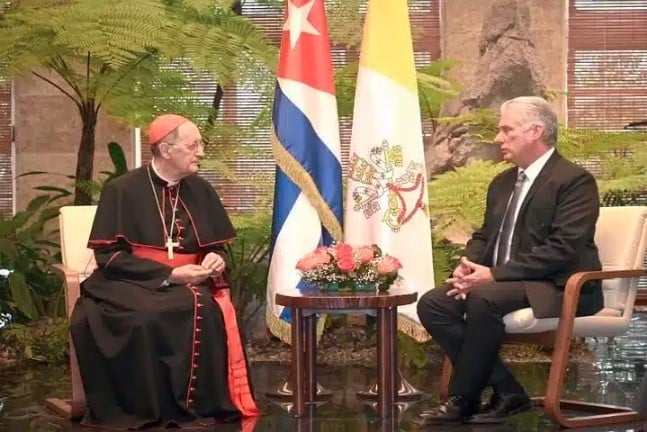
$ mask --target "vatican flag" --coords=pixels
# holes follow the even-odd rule
[[[402,261],[402,284],[421,294],[434,287],[431,234],[428,206],[427,185],[423,146],[421,119],[407,0],[370,0],[366,17],[360,55],[360,62],[356,88],[344,222],[344,240],[352,245],[377,244],[383,251]],[[418,341],[428,340],[428,335],[417,318],[416,303],[399,308],[398,327]]]

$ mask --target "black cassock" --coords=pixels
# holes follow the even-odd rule
[[[98,267],[82,284],[81,295],[73,311],[71,329],[85,391],[88,408],[83,423],[118,428],[134,428],[194,423],[207,424],[214,420],[228,421],[258,414],[249,385],[246,363],[233,307],[221,288],[227,287],[226,280],[209,281],[199,285],[163,285],[174,267],[188,263],[199,263],[208,252],[220,252],[223,244],[233,239],[234,230],[218,196],[208,182],[196,175],[184,178],[178,184],[170,186],[148,164],[106,184],[99,203],[89,242],[94,251]],[[168,260],[165,229],[160,208],[168,231],[173,222],[173,238],[181,244],[174,249],[174,259]]]

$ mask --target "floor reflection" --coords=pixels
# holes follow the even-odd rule
[[[490,426],[448,425],[422,425],[417,418],[418,414],[438,403],[437,393],[441,364],[434,364],[424,371],[404,372],[411,384],[425,393],[420,401],[399,404],[397,418],[383,422],[377,417],[374,402],[357,399],[357,390],[364,390],[374,383],[376,372],[374,368],[318,368],[319,383],[334,393],[329,401],[309,407],[310,415],[302,419],[296,419],[290,414],[292,407],[291,400],[269,400],[264,392],[277,388],[287,377],[290,369],[286,366],[259,364],[252,368],[254,387],[264,414],[254,425],[219,425],[216,431],[269,432],[333,432],[451,431],[507,432],[518,431],[555,431],[560,429],[544,417],[538,409],[514,417],[507,424]],[[638,384],[645,374],[647,359],[647,313],[635,314],[630,332],[623,337],[610,341],[603,339],[586,341],[594,353],[595,362],[575,363],[568,370],[566,396],[615,405],[633,405]],[[65,397],[69,390],[69,379],[63,367],[29,370],[5,370],[0,373],[0,430],[22,432],[83,431],[79,425],[63,421],[44,409],[43,399],[50,396]],[[513,367],[515,373],[532,394],[542,394],[548,375],[548,364],[522,364]],[[586,431],[638,431],[637,427],[587,429]]]

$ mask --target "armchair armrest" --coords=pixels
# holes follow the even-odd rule
[[[64,290],[66,305],[66,311],[68,319],[71,317],[73,307],[80,294],[80,280],[79,273],[66,267],[62,264],[57,264],[53,267],[61,272],[64,278]]]
[[[592,280],[603,280],[621,278],[635,278],[643,276],[647,276],[647,270],[639,269],[632,269],[634,270],[590,271],[578,272],[571,275],[567,281],[565,288],[564,299],[563,305],[560,317],[560,322],[564,319],[569,319],[572,321],[575,317],[576,311],[581,289],[585,282]]]
[[[567,352],[566,347],[561,345],[566,344],[572,335],[580,293],[584,283],[591,280],[603,280],[621,278],[634,278],[647,275],[647,270],[637,269],[632,270],[592,271],[577,272],[570,276],[565,286],[564,299],[560,316],[556,337],[555,350],[561,352]]]

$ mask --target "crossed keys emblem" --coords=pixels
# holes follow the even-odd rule
[[[401,145],[391,146],[387,140],[383,140],[381,145],[370,148],[369,161],[353,152],[350,162],[350,178],[359,184],[352,189],[353,211],[362,211],[365,218],[369,219],[375,214],[382,210],[382,197],[386,194],[386,205],[382,219],[393,232],[399,231],[402,225],[406,224],[419,209],[427,214],[427,206],[424,194],[426,189],[424,184],[423,165],[410,161],[405,170],[401,169],[404,165]]]

